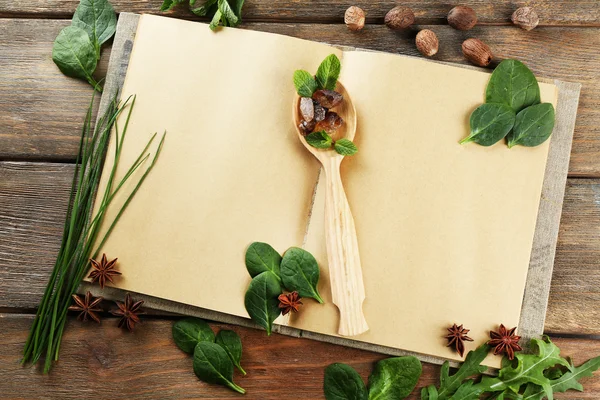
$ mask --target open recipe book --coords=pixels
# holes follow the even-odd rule
[[[291,117],[295,89],[291,78],[296,69],[314,71],[327,55],[335,53],[342,63],[340,80],[351,95],[358,114],[357,155],[344,159],[341,173],[356,225],[366,293],[364,311],[370,330],[354,340],[458,361],[458,355],[446,347],[445,328],[455,322],[471,329],[467,351],[484,342],[500,322],[511,327],[519,324],[550,141],[536,148],[457,144],[469,132],[469,115],[483,100],[489,73],[390,54],[350,50],[279,35],[227,28],[215,34],[204,24],[147,15],[140,17],[120,99],[138,95],[118,171],[121,177],[154,132],[168,131],[159,160],[101,251],[111,258],[118,257],[121,276],[115,283],[118,288],[245,318],[244,294],[250,280],[244,264],[244,254],[250,242],[267,242],[281,252],[292,246],[302,246],[316,257],[322,270],[319,290],[325,302],[324,306],[307,298],[303,309],[284,323],[302,330],[335,336],[339,319],[337,309],[331,302],[324,234],[324,191],[319,183],[319,164],[299,142]],[[558,92],[554,84],[540,83],[542,101],[556,104]],[[109,149],[104,171],[111,169],[113,149]],[[108,174],[104,174],[98,193],[103,195]],[[114,204],[105,221],[110,221],[120,205]],[[499,359],[488,359],[488,365],[499,365]]]

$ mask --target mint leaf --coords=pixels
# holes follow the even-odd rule
[[[323,149],[328,149],[333,145],[333,141],[331,137],[324,131],[314,132],[309,134],[305,138],[308,144],[316,148]]]
[[[160,11],[169,11],[175,6],[178,4],[185,2],[185,0],[164,0],[164,1],[160,8]],[[192,5],[194,4],[189,4]]]
[[[296,70],[293,75],[293,79],[298,95],[302,97],[311,97],[318,87],[317,83],[313,77],[309,72],[302,70]]]
[[[219,25],[220,22],[222,17],[222,14],[220,10],[217,10],[213,16],[213,17],[209,25],[209,28],[214,31],[216,30]]]
[[[344,156],[350,156],[355,154],[359,151],[358,150],[355,144],[351,141],[347,139],[341,139],[337,141],[336,140],[334,147],[336,152]]]
[[[192,9],[191,11],[195,14],[199,16],[205,16],[211,13],[212,12],[216,12],[218,9],[217,0],[207,0],[202,6]]]
[[[230,6],[227,0],[218,0],[218,6],[219,10],[227,22],[227,26],[236,26],[239,24],[239,20],[233,10]]]
[[[318,68],[316,75],[316,79],[318,84],[321,89],[335,90],[336,84],[340,74],[341,68],[341,64],[339,59],[335,54],[331,54],[322,62]]]

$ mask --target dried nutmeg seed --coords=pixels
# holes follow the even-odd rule
[[[472,8],[465,6],[455,6],[449,13],[447,19],[450,26],[458,30],[469,30],[473,28],[477,22],[477,17],[475,12]]]
[[[539,23],[539,18],[535,10],[530,7],[521,7],[516,10],[512,15],[511,19],[514,24],[525,30],[529,31],[535,28]]]
[[[364,27],[365,21],[365,15],[364,11],[360,8],[355,6],[351,6],[345,11],[344,21],[347,27],[351,30],[356,31],[360,30]]]
[[[397,30],[406,29],[414,23],[415,17],[413,12],[410,8],[406,8],[398,6],[388,12],[385,17],[385,23],[390,29]]]
[[[416,39],[416,45],[419,52],[425,56],[430,57],[434,55],[438,52],[439,44],[438,38],[434,32],[428,29],[423,29],[417,34]]]
[[[489,46],[480,40],[475,38],[471,38],[464,41],[462,45],[462,50],[465,57],[472,63],[478,66],[485,67],[489,65],[493,59],[493,55]]]

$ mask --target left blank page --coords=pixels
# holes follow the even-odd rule
[[[280,252],[293,245],[301,245],[305,232],[313,190],[318,174],[318,166],[298,140],[290,122],[292,98],[295,92],[292,80],[293,70],[300,68],[315,72],[321,60],[331,53],[342,54],[339,50],[324,45],[277,35],[225,28],[215,34],[204,24],[145,15],[140,19],[121,98],[136,94],[137,98],[118,170],[117,182],[137,157],[152,133],[167,131],[164,147],[157,164],[131,203],[101,251],[111,258],[119,257],[119,270],[124,274],[115,283],[120,288],[235,315],[247,316],[243,303],[243,296],[250,279],[243,264],[245,249],[253,241],[269,242]],[[98,194],[104,194],[108,172],[113,164],[114,140],[112,140]],[[111,207],[102,227],[104,231],[132,186],[130,184]]]

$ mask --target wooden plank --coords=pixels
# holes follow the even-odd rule
[[[0,390],[4,398],[77,398],[98,397],[116,399],[141,398],[177,398],[236,399],[240,396],[224,388],[200,382],[193,374],[190,357],[175,346],[171,337],[171,320],[146,320],[132,333],[118,329],[114,318],[105,318],[100,325],[70,319],[62,342],[60,359],[49,376],[42,375],[37,369],[20,367],[19,363],[28,328],[32,320],[31,316],[0,314],[0,341],[4,345],[0,356]],[[275,334],[267,338],[263,331],[213,323],[213,329],[233,329],[240,335],[243,345],[242,364],[248,374],[243,377],[236,371],[234,381],[247,390],[247,399],[276,399],[289,398],[322,399],[323,372],[326,366],[335,362],[347,363],[354,367],[365,381],[375,362],[386,357],[378,354],[314,341]],[[600,353],[600,340],[552,338],[557,345],[578,364]],[[563,399],[597,399],[600,392],[600,373],[582,381],[586,392],[569,392],[556,397]],[[439,367],[423,363],[423,374],[416,389],[409,398],[420,399],[420,387],[439,383]],[[81,385],[73,385],[74,377]]]
[[[0,19],[0,160],[43,160],[70,161],[75,159],[80,126],[92,93],[88,84],[62,75],[51,60],[52,42],[61,28],[67,25],[68,21]],[[515,57],[527,62],[538,75],[583,83],[570,167],[570,175],[600,177],[600,69],[596,67],[600,61],[600,28],[541,28],[528,33],[511,27],[476,28],[468,34],[456,31],[446,26],[433,26],[440,38],[441,48],[435,59],[454,62],[466,63],[460,51],[460,42],[468,36],[480,37],[490,44],[500,58]],[[418,55],[413,43],[414,33],[396,34],[384,26],[370,25],[358,34],[350,32],[342,26],[322,24],[278,24],[250,23],[245,28],[284,34],[341,45],[345,45],[412,55]],[[98,76],[104,76],[111,48],[105,48]]]
[[[61,232],[74,165],[60,164],[2,162],[0,166],[0,309],[33,309],[39,302],[54,262],[60,244]],[[567,186],[546,324],[546,331],[558,334],[597,334],[600,330],[600,179],[570,179]]]
[[[446,15],[454,4],[435,0],[404,0],[400,2],[392,0],[374,2],[369,0],[357,0],[350,2],[339,0],[313,0],[309,2],[296,0],[247,0],[244,6],[243,17],[247,21],[342,22],[344,12],[349,5],[360,6],[365,10],[369,21],[381,23],[384,15],[392,8],[398,5],[412,8],[416,15],[418,23],[446,24]],[[600,25],[600,8],[596,0],[534,0],[524,3],[538,10],[541,25],[573,25],[596,26]],[[0,0],[0,17],[10,17],[21,16],[39,18],[65,18],[71,16],[79,2],[78,0],[34,0],[23,2],[17,2],[9,0]],[[477,13],[480,23],[509,23],[511,14],[520,4],[510,0],[497,0],[493,2],[486,0],[464,0],[459,4],[471,6]],[[117,12],[129,12],[162,14],[159,10],[162,0],[111,0]],[[172,11],[169,15],[193,19],[193,15],[184,5]]]

